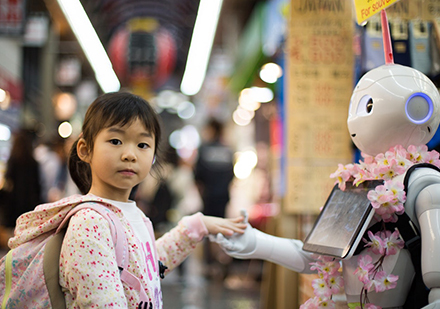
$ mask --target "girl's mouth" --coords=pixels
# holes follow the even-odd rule
[[[122,170],[118,172],[121,173],[123,175],[127,176],[131,176],[136,174],[135,171],[128,169],[126,170]]]

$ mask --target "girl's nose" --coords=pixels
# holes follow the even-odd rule
[[[134,152],[131,148],[132,147],[127,147],[124,151],[122,155],[122,160],[125,161],[136,161],[136,156]]]

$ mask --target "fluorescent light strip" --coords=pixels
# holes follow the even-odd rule
[[[118,91],[120,88],[120,83],[113,69],[111,62],[84,9],[79,0],[57,0],[79,42],[83,50],[95,73],[96,80],[104,92]]]
[[[205,76],[217,26],[223,0],[201,0],[200,3],[193,32],[185,69],[182,81],[180,88],[182,93],[189,95],[194,95],[198,93],[203,83]]]

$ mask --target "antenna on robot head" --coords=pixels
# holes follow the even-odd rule
[[[385,64],[393,64],[394,62],[391,41],[389,26],[387,16],[385,9],[381,11],[381,21],[382,29],[383,43],[385,60]]]

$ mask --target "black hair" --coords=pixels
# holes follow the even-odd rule
[[[81,136],[73,144],[71,149],[68,163],[69,171],[73,180],[78,187],[82,194],[88,193],[91,187],[92,181],[92,177],[90,165],[79,158],[77,151],[77,144],[79,139],[83,138],[89,150],[93,151],[94,142],[96,137],[101,130],[116,125],[124,126],[131,123],[139,119],[144,124],[146,129],[155,136],[155,162],[152,169],[158,172],[161,166],[162,156],[160,147],[161,133],[161,126],[159,117],[155,111],[147,101],[140,97],[127,92],[114,92],[101,95],[90,105],[85,115]]]
[[[215,118],[210,118],[207,123],[206,125],[207,127],[212,129],[213,133],[213,139],[217,141],[220,140],[221,136],[222,136],[224,127],[223,123],[222,123]]]

